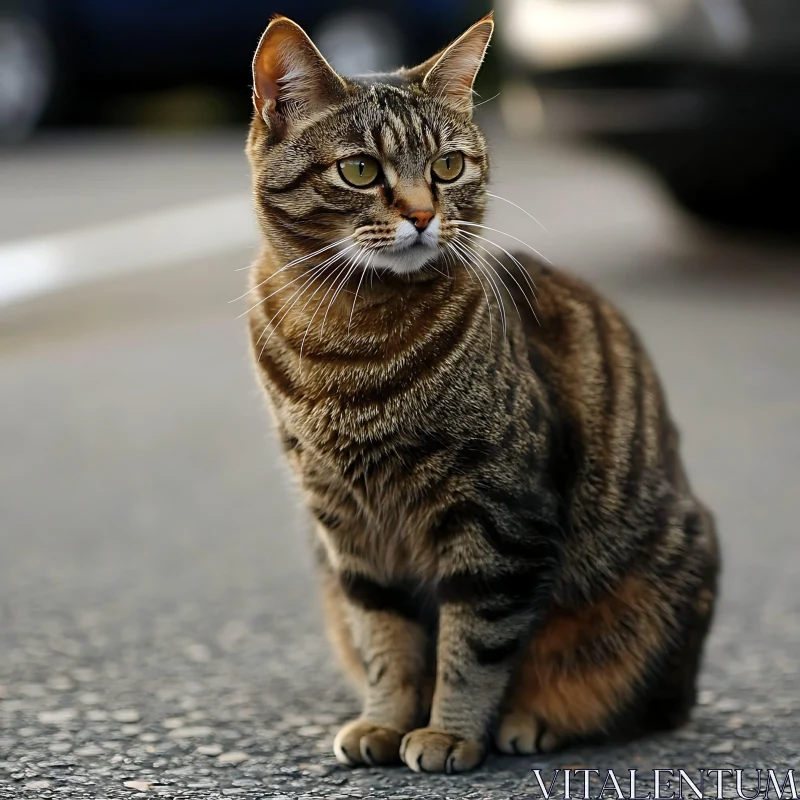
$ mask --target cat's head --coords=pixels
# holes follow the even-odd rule
[[[447,48],[416,67],[387,74],[345,79],[334,71],[301,28],[284,16],[273,19],[261,39],[253,63],[253,97],[255,109],[248,145],[260,224],[271,246],[287,261],[320,251],[327,257],[347,250],[346,258],[361,256],[352,262],[362,267],[388,268],[401,275],[416,271],[437,258],[441,248],[457,239],[460,222],[480,223],[485,207],[488,163],[486,142],[472,120],[473,84],[491,38],[493,23],[490,15],[476,23]]]

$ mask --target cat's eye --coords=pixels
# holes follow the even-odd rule
[[[442,181],[448,182],[454,180],[460,176],[464,165],[464,159],[462,153],[455,151],[438,158],[432,163],[431,168],[435,177]]]
[[[357,155],[352,157],[344,159],[338,162],[339,171],[345,181],[354,186],[360,188],[366,188],[376,181],[380,173],[380,166],[377,160],[367,155]]]

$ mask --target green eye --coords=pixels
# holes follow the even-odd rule
[[[380,173],[380,167],[378,162],[372,157],[365,155],[358,155],[353,157],[342,160],[338,162],[339,171],[346,182],[361,189],[369,186],[375,182]]]
[[[443,156],[435,160],[431,167],[433,173],[439,180],[447,182],[452,181],[460,176],[464,165],[464,161],[462,153],[455,151]]]

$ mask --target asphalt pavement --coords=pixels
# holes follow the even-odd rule
[[[542,796],[530,770],[572,766],[626,770],[758,767],[800,770],[800,542],[797,512],[800,468],[800,247],[705,230],[677,212],[656,182],[640,168],[610,154],[572,147],[512,142],[496,138],[493,191],[535,213],[546,232],[512,206],[494,199],[489,225],[508,231],[594,283],[626,310],[654,355],[683,435],[685,457],[696,489],[717,515],[724,555],[722,598],[702,674],[700,702],[690,725],[675,733],[608,747],[583,747],[544,757],[491,757],[480,771],[461,777],[417,775],[404,768],[351,770],[337,766],[330,749],[335,730],[359,711],[321,635],[305,518],[275,443],[251,369],[241,303],[228,304],[243,291],[253,243],[216,255],[85,283],[0,308],[0,797],[385,798],[509,798]],[[75,229],[249,189],[240,134],[190,141],[109,139],[41,142],[22,154],[0,156],[0,202],[0,244]]]

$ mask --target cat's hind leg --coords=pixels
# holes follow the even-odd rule
[[[699,502],[685,515],[684,526],[688,541],[693,545],[687,566],[676,577],[682,581],[675,586],[674,595],[681,600],[675,605],[675,616],[680,622],[679,629],[663,662],[659,676],[650,691],[647,702],[641,711],[641,725],[648,730],[667,730],[683,724],[688,718],[696,698],[696,681],[701,662],[704,645],[713,618],[717,595],[720,560],[715,522],[710,512]],[[691,582],[685,579],[691,575]]]
[[[633,575],[624,579],[612,592],[579,610],[553,609],[535,635],[513,674],[495,733],[495,744],[501,752],[526,754],[552,751],[574,740],[602,738],[615,727],[622,714],[635,707],[645,685],[653,654],[663,650],[669,633],[669,609],[665,607],[656,589],[642,577]]]

